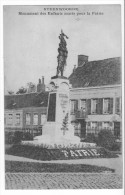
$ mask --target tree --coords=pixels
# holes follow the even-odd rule
[[[30,82],[28,84],[27,82],[28,89],[28,93],[35,92],[36,92],[36,85],[34,83]]]
[[[11,90],[9,91],[8,92],[9,95],[13,95],[15,93]]]
[[[104,130],[106,129],[102,130],[98,133],[98,139],[97,143],[98,145],[108,149],[112,149],[113,146],[115,142],[115,138],[111,131],[109,130]]]
[[[22,142],[21,141],[23,138],[23,132],[17,131],[15,131],[13,141],[14,144],[18,144]]]
[[[36,85],[34,83],[30,82],[28,82],[27,85],[29,87],[34,87]]]
[[[16,94],[23,94],[27,92],[27,89],[23,87],[19,88],[19,89]]]

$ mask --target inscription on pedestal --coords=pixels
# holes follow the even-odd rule
[[[68,98],[67,94],[59,94],[60,102],[61,106],[63,110],[63,111],[67,108],[68,104]]]

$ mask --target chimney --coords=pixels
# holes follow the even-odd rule
[[[84,55],[78,55],[78,67],[80,67],[84,65],[84,64],[88,62],[88,56]]]
[[[39,79],[39,84],[41,84],[41,79]]]
[[[45,90],[44,77],[43,75],[42,78],[42,83],[40,78],[39,81],[37,85],[37,92],[44,92]]]
[[[41,79],[38,80],[37,88],[37,92],[41,92],[41,91],[42,85],[41,87],[42,83],[41,85]]]
[[[42,76],[42,84],[44,84],[44,76]]]

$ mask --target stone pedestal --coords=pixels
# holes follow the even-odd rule
[[[74,143],[79,143],[80,141],[80,139],[76,136],[74,136],[74,129],[72,125],[70,123],[70,113],[69,86],[69,81],[66,77],[56,76],[51,78],[50,86],[50,90],[48,102],[47,121],[45,125],[43,127],[42,134],[43,135],[38,137],[38,140],[42,142],[51,144],[52,143],[62,144],[69,143],[67,144]]]

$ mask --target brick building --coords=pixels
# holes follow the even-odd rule
[[[5,131],[17,131],[15,130],[24,131],[29,131],[34,133],[34,134],[40,130],[44,124],[46,120],[47,109],[48,99],[48,92],[43,92],[39,93],[22,94],[18,95],[6,95],[5,98]]]

